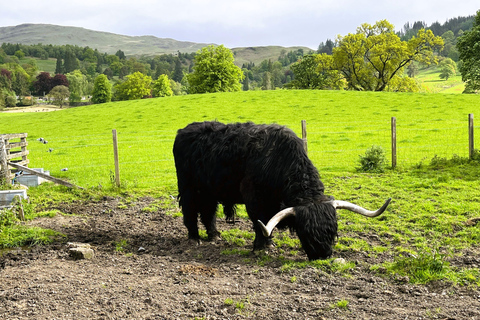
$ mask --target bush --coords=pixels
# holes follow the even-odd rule
[[[386,159],[385,152],[381,146],[374,145],[367,150],[364,155],[360,155],[358,161],[360,166],[355,169],[360,172],[370,172],[381,173],[385,171],[386,163]]]
[[[16,99],[14,96],[7,96],[5,100],[6,106],[7,107],[15,107],[16,105],[17,100]]]

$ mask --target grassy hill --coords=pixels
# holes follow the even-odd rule
[[[465,85],[459,72],[457,72],[457,75],[446,80],[440,78],[439,76],[441,71],[439,70],[438,66],[432,66],[427,68],[421,69],[416,79],[420,80],[427,91],[433,93],[461,93],[465,90]]]
[[[18,26],[6,27],[0,27],[0,43],[17,43],[29,45],[39,44],[67,45],[76,45],[82,47],[90,47],[106,53],[113,54],[121,49],[126,55],[134,55],[139,56],[143,55],[172,54],[179,51],[185,53],[195,52],[210,44],[179,41],[168,38],[160,38],[153,36],[128,36],[105,32],[89,30],[84,28],[63,26],[44,24],[23,24]],[[233,48],[231,49],[236,52],[236,59],[239,61],[240,65],[246,62],[253,62],[257,64],[266,59],[272,59],[276,60],[282,50],[292,51],[301,48],[307,52],[311,49],[304,47],[294,47],[288,48],[273,46],[265,46],[267,47]]]

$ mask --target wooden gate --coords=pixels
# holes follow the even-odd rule
[[[10,184],[17,170],[8,165],[9,162],[23,166],[28,167],[29,161],[27,157],[29,153],[27,149],[28,142],[27,141],[27,133],[20,133],[18,134],[4,134],[0,135],[0,184],[2,179],[6,184]]]

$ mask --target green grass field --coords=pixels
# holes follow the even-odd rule
[[[49,113],[34,113],[0,114],[1,128],[2,133],[28,132],[30,166],[44,168],[56,176],[68,179],[82,186],[109,185],[110,173],[114,169],[112,139],[112,128],[118,131],[121,179],[131,187],[174,186],[175,179],[172,152],[173,141],[177,130],[194,121],[216,120],[224,122],[251,121],[258,123],[277,123],[288,126],[301,135],[301,120],[306,120],[309,155],[321,172],[354,171],[359,155],[372,145],[382,145],[390,159],[391,117],[397,117],[397,162],[400,167],[412,167],[436,156],[449,157],[455,155],[464,156],[468,155],[468,114],[478,110],[478,97],[467,95],[421,94],[327,91],[290,91],[282,90],[194,95],[121,102],[68,109]],[[41,137],[48,141],[47,146],[36,140]]]
[[[458,72],[455,76],[450,78],[447,80],[442,79],[439,77],[440,71],[437,66],[433,66],[421,70],[416,78],[421,82],[423,87],[425,91],[432,93],[446,93],[450,94],[452,93],[459,94],[463,92],[465,88],[460,72]]]
[[[50,171],[53,176],[67,179],[94,192],[115,192],[111,178],[114,168],[112,138],[112,128],[118,131],[122,192],[159,196],[176,195],[176,177],[171,149],[177,130],[194,121],[215,120],[226,122],[249,121],[287,125],[300,135],[302,119],[307,121],[309,155],[321,174],[327,193],[337,198],[354,202],[369,208],[377,208],[390,196],[393,200],[386,213],[378,219],[369,219],[341,210],[338,217],[340,238],[334,250],[350,252],[361,251],[373,256],[388,253],[395,257],[395,262],[374,266],[372,270],[382,269],[395,274],[408,274],[414,283],[423,283],[439,278],[462,284],[480,284],[479,268],[457,270],[445,260],[461,256],[467,251],[477,254],[480,237],[480,224],[474,222],[480,217],[480,166],[477,161],[466,161],[468,151],[467,115],[478,111],[479,97],[475,95],[419,94],[325,91],[286,91],[282,90],[194,95],[111,103],[74,108],[48,113],[0,113],[1,133],[28,132],[30,167],[40,167]],[[381,145],[389,154],[390,136],[390,120],[393,115],[397,118],[398,154],[399,168],[380,174],[357,173],[355,169],[358,158],[372,144]],[[28,190],[34,204],[68,200],[83,195],[58,187],[43,186]],[[427,269],[423,264],[441,266],[442,275],[413,274]],[[358,234],[377,234],[382,241],[373,246]],[[286,261],[283,268],[302,267],[291,261]],[[47,140],[47,145],[36,140],[41,137]],[[244,210],[240,208],[239,215],[246,218]],[[282,238],[276,238],[277,244],[281,245]],[[293,245],[298,247],[298,239]]]

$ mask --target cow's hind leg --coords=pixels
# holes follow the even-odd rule
[[[192,196],[193,192],[192,193],[188,192],[182,192],[180,199],[180,205],[182,209],[183,218],[184,224],[188,231],[188,238],[198,241],[200,240],[198,228],[198,215],[200,211],[200,201],[198,197]]]
[[[223,205],[223,209],[225,217],[227,223],[234,224],[235,222],[235,218],[236,208],[235,204],[229,203],[224,203]]]
[[[217,201],[209,199],[211,200],[202,199],[200,211],[200,217],[202,222],[206,229],[209,241],[215,240],[219,238],[220,234],[217,230],[216,225],[216,221]]]

